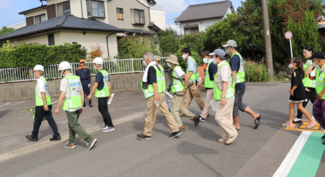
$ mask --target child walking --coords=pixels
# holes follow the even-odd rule
[[[305,88],[302,82],[302,78],[304,77],[304,73],[302,61],[299,57],[295,57],[291,59],[291,63],[289,64],[289,68],[293,70],[291,80],[291,86],[289,90],[290,95],[289,104],[289,120],[288,122],[283,124],[283,126],[293,126],[293,121],[294,107],[296,103],[299,111],[308,118],[309,122],[307,126],[308,130],[309,129],[315,126],[316,122],[312,118],[308,112],[303,106],[303,101],[304,103],[307,98]]]

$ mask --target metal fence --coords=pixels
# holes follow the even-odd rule
[[[103,66],[104,69],[110,74],[122,74],[140,72],[144,72],[145,68],[143,64],[143,58],[137,58],[135,59],[121,59],[105,60]],[[0,70],[0,83],[21,82],[26,81],[30,81],[35,80],[33,73],[33,68],[5,68]],[[44,77],[50,80],[52,79],[61,78],[61,74],[58,70],[59,63],[55,65],[51,65],[44,67]],[[91,62],[85,62],[85,65],[91,70],[91,75],[95,75],[98,71],[94,70]],[[79,67],[79,63],[71,63],[72,67],[72,72],[75,74],[76,69]],[[165,64],[166,57],[161,57],[161,64]]]

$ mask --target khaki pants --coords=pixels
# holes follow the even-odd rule
[[[198,89],[197,88],[195,81],[194,83],[186,93],[184,101],[184,108],[188,110],[189,108],[189,106],[193,98],[194,98],[194,99],[198,105],[201,110],[205,109],[204,108],[204,101],[203,103],[201,96],[200,98],[200,93]]]
[[[206,94],[205,105],[203,110],[202,111],[200,116],[205,119],[209,113],[211,107],[210,100],[214,99],[214,96],[213,89],[208,89],[210,90],[207,90]]]
[[[179,112],[181,111],[184,115],[192,120],[195,116],[195,114],[191,113],[189,110],[185,109],[183,105],[184,105],[184,96],[177,96],[176,98],[174,97],[171,103],[172,106],[171,111],[172,114],[175,120],[179,127],[183,126],[182,122],[180,118]]]
[[[178,132],[179,130],[179,129],[175,120],[171,113],[169,112],[168,107],[165,100],[165,94],[163,93],[158,93],[159,95],[160,100],[159,101],[159,107],[156,107],[155,103],[154,105],[154,96],[151,97],[147,99],[147,107],[148,109],[145,122],[144,130],[143,134],[147,136],[151,136],[152,134],[152,132],[156,118],[158,109],[162,112],[166,119],[168,124],[172,131],[173,132]]]
[[[232,99],[227,99],[227,103],[224,107],[221,103],[221,101],[218,101],[217,104],[216,113],[215,118],[218,123],[221,127],[223,131],[223,136],[221,137],[225,140],[226,140],[230,137],[232,137],[238,134],[236,130],[233,125],[233,114],[234,98],[230,98]]]

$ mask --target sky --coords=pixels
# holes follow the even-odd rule
[[[40,6],[41,4],[39,0],[0,0],[0,28],[3,26],[7,26],[23,20],[25,20],[25,19],[24,15],[19,15],[18,13],[28,9],[34,8]],[[156,6],[159,6],[165,11],[166,15],[166,21],[167,25],[176,28],[175,24],[174,26],[174,21],[182,12],[184,10],[190,5],[195,4],[206,3],[210,2],[214,2],[217,0],[154,0],[157,2]],[[231,0],[235,9],[237,9],[237,7],[241,5],[240,0]]]

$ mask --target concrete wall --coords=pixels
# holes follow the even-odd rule
[[[161,10],[154,9],[150,9],[150,11],[151,21],[155,23],[160,29],[165,30],[166,28],[166,22],[165,11]]]
[[[24,82],[14,83],[0,84],[0,102],[16,101],[21,100],[34,100],[35,96],[34,88],[35,90],[36,81],[29,82]],[[143,72],[142,73],[114,75],[110,75],[110,80],[112,87],[112,92],[135,91],[141,91],[141,83]],[[52,101],[55,101],[55,98],[58,98],[60,93],[59,89],[60,85],[60,79],[55,79],[57,80],[48,81],[49,89],[51,97],[52,97]],[[166,74],[167,87],[170,82],[170,74]],[[92,77],[92,86],[96,78]]]
[[[22,38],[21,38],[10,40],[10,42],[16,41],[20,43],[26,42],[27,44],[31,43],[35,43],[48,45],[48,34],[46,33],[42,33],[44,34],[40,34],[26,37]]]

